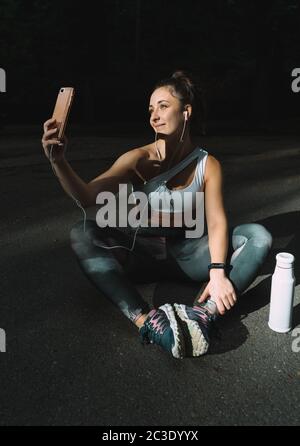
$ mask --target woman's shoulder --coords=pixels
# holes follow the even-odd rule
[[[211,166],[215,166],[219,165],[220,166],[221,164],[219,160],[214,156],[209,153],[207,153],[207,164],[208,162]]]
[[[150,159],[153,153],[153,151],[152,144],[146,144],[148,145],[141,146],[131,149],[124,154],[125,155],[129,157],[131,159],[137,161],[142,160],[146,160]]]
[[[153,143],[150,143],[136,148],[132,150],[135,151],[136,156],[142,158],[149,159],[153,157],[154,153],[154,145]]]
[[[222,168],[220,161],[212,155],[208,153],[206,162],[205,175],[205,181],[206,181],[212,176],[218,175],[221,174]]]

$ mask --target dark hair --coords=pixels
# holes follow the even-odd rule
[[[193,77],[185,71],[180,70],[176,70],[171,76],[158,81],[154,86],[152,92],[158,88],[163,87],[169,87],[171,94],[177,98],[180,102],[183,110],[186,104],[192,104],[192,114],[190,120],[190,125],[191,133],[195,132],[197,124],[200,120],[201,117],[199,115],[201,96],[201,91]]]

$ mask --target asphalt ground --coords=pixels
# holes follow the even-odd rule
[[[1,270],[0,327],[6,332],[6,351],[0,355],[0,425],[5,426],[69,425],[78,426],[196,426],[299,425],[300,381],[300,350],[300,314],[300,193],[300,141],[298,136],[274,135],[223,135],[200,137],[199,143],[222,162],[225,180],[224,189],[226,207],[230,225],[251,222],[261,223],[272,233],[274,240],[272,250],[254,282],[239,300],[236,306],[218,321],[221,338],[214,340],[208,354],[202,357],[176,360],[156,345],[141,346],[136,328],[83,276],[70,247],[69,233],[73,225],[84,216],[82,212],[70,198],[65,195],[42,152],[39,133],[28,135],[19,133],[0,136],[1,217],[0,222]],[[66,156],[76,171],[86,182],[104,171],[120,153],[150,141],[142,137],[84,136],[73,137]],[[275,255],[282,251],[293,253],[296,258],[295,266],[296,288],[293,319],[293,331],[285,334],[276,333],[268,327],[271,276],[275,266]],[[137,286],[146,299],[155,305],[178,301],[191,303],[199,287],[194,284],[184,284],[174,280]]]

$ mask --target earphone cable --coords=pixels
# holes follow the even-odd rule
[[[83,231],[85,234],[86,228],[86,212],[79,200],[77,199],[69,192],[69,194],[76,204],[82,211],[84,215],[84,220]],[[53,166],[55,160],[53,158],[52,153],[53,149],[53,145],[51,145],[50,149],[49,158],[50,162],[54,175],[58,178],[59,178]]]

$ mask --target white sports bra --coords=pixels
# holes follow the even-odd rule
[[[153,178],[136,189],[133,186],[133,190],[144,191],[147,195],[151,210],[151,225],[156,226],[160,220],[162,215],[170,215],[170,202],[174,203],[171,211],[173,215],[175,225],[177,220],[183,222],[182,205],[177,206],[178,203],[183,203],[183,197],[189,194],[190,198],[190,206],[194,209],[195,204],[196,192],[204,192],[204,175],[208,152],[197,146],[186,158],[169,170]],[[166,258],[166,237],[163,230],[157,232],[158,227],[153,227],[154,233],[149,240],[149,231],[146,231],[146,236],[142,230],[137,236],[142,244],[145,244],[153,253],[154,257],[161,259]],[[179,172],[197,158],[197,162],[194,177],[190,185],[182,189],[172,190],[167,187],[166,183]],[[174,231],[174,235],[180,228],[175,227],[170,231]],[[191,209],[184,207],[185,211]]]
[[[179,205],[181,204],[187,195],[190,195],[190,204],[193,209],[195,206],[195,192],[202,192],[204,184],[204,175],[206,162],[208,154],[205,150],[198,147],[192,153],[198,153],[198,158],[194,176],[191,184],[184,188],[173,190],[169,189],[166,184],[170,178],[163,180],[162,183],[157,190],[150,192],[148,196],[149,202],[153,211],[170,212],[170,203],[174,203],[171,212],[181,212],[183,207]],[[175,167],[177,167],[176,172],[181,167],[182,161]],[[192,156],[190,162],[196,157]],[[171,176],[176,176],[173,172]],[[184,209],[189,210],[189,207]]]

